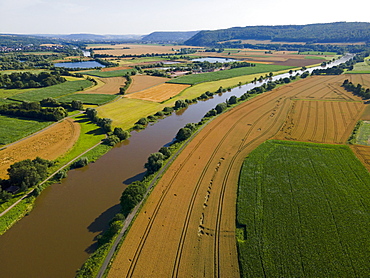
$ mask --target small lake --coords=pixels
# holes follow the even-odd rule
[[[81,62],[74,62],[56,63],[53,65],[56,67],[73,68],[92,68],[101,67],[105,67],[105,66],[95,61],[83,61]]]
[[[191,61],[196,62],[206,62],[206,61],[211,63],[215,63],[217,62],[221,63],[232,62],[240,61],[238,60],[237,60],[229,58],[212,57],[207,57],[205,58],[200,58],[194,59]]]

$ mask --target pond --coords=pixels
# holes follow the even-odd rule
[[[92,68],[101,67],[105,67],[105,66],[95,61],[83,61],[81,62],[74,62],[56,63],[53,65],[56,67],[73,68],[87,68],[85,69]]]
[[[213,57],[207,57],[205,58],[200,58],[194,59],[191,61],[196,62],[207,62],[214,63],[218,62],[221,63],[232,62],[236,62],[240,60],[238,60],[229,58]]]

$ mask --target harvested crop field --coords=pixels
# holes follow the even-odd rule
[[[190,85],[178,84],[171,84],[165,83],[150,88],[145,90],[130,94],[125,96],[125,97],[151,101],[157,102],[161,102],[175,96],[185,89],[189,87],[190,87]]]
[[[38,156],[45,159],[53,160],[67,152],[72,147],[79,137],[80,132],[80,128],[79,124],[70,119],[66,119],[37,134],[15,144],[10,146],[5,149],[0,151],[0,178],[7,178],[7,170],[11,164],[26,159],[33,159]]]
[[[98,94],[108,94],[112,95],[117,94],[119,93],[120,87],[124,86],[126,81],[126,78],[122,77],[111,77],[109,78],[100,78],[100,79],[104,84],[104,85],[97,88],[93,88],[90,90],[84,91],[79,93],[87,94],[85,93]]]
[[[357,157],[363,164],[368,170],[370,173],[370,146],[360,145],[351,145],[351,149],[352,149],[354,153]]]
[[[316,90],[307,90],[313,86],[322,86],[340,81],[340,77],[329,76],[308,78],[258,96],[221,115],[208,124],[189,144],[172,164],[155,187],[132,226],[110,270],[108,277],[147,277],[154,274],[158,277],[174,277],[185,273],[189,277],[198,277],[200,272],[203,277],[240,277],[235,238],[236,194],[239,171],[245,157],[256,147],[276,134],[283,125],[293,103],[292,99],[301,98],[314,94]],[[354,102],[350,96],[345,95],[340,97]],[[326,96],[327,92],[322,90],[321,98]],[[162,254],[154,257],[153,254]]]
[[[356,84],[354,85],[360,84],[366,88],[370,88],[370,74],[345,74],[346,78],[354,84]]]
[[[352,132],[354,126],[358,120],[364,108],[364,104],[360,102],[328,101],[313,101],[299,100],[293,102],[291,110],[287,118],[287,121],[275,138],[282,140],[291,140],[326,143],[344,144]]]
[[[98,49],[93,52],[97,54],[104,54],[117,56],[126,55],[137,55],[157,53],[158,54],[173,54],[177,53],[173,50],[179,50],[182,48],[194,48],[191,46],[182,46],[166,45],[168,46],[162,45],[157,45],[135,44],[118,44],[116,45],[105,45],[104,48],[108,48],[110,49],[98,50]],[[95,48],[103,48],[100,46],[96,46]],[[94,46],[92,48],[94,49]]]
[[[171,79],[168,78],[160,77],[144,75],[133,75],[135,76],[131,76],[132,80],[132,82],[130,86],[126,92],[126,94],[130,94],[131,93],[136,92],[147,89],[154,86],[163,83]]]

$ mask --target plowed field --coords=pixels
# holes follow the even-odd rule
[[[168,78],[160,77],[144,75],[133,75],[135,76],[131,76],[132,80],[132,82],[126,93],[126,94],[130,94],[131,93],[136,92],[147,89],[156,85],[158,85],[164,83],[169,80],[171,80]]]
[[[80,93],[87,94],[85,93],[100,94],[108,94],[112,95],[120,93],[119,92],[120,87],[124,86],[125,82],[126,82],[126,78],[122,77],[111,77],[107,78],[100,78],[101,81],[104,82],[104,85],[97,88],[96,89],[92,88],[91,90],[83,91]]]
[[[330,113],[337,113],[338,123],[332,126],[333,134],[337,134],[337,141],[346,132],[354,127],[356,115],[360,115],[364,106],[357,98],[337,87],[346,78],[339,76],[315,76],[294,83],[261,95],[234,108],[230,111],[216,118],[199,133],[180,154],[163,176],[151,194],[131,228],[113,264],[108,277],[224,277],[239,277],[239,271],[235,238],[235,214],[237,182],[241,165],[249,152],[266,140],[272,137],[287,123],[286,118],[296,109],[294,103],[304,106],[314,105],[310,114],[302,111],[300,118],[313,118],[315,123],[321,122],[315,134],[329,127],[331,120],[335,117]],[[319,119],[317,115],[320,107],[327,107],[325,116]],[[328,106],[322,105],[326,101]],[[311,101],[296,100],[307,99]],[[339,121],[344,121],[340,126]],[[327,134],[324,138],[330,138]],[[312,132],[308,134],[312,137]]]
[[[185,89],[189,87],[190,87],[190,85],[178,84],[170,84],[166,83],[164,84],[160,84],[142,91],[141,91],[127,95],[125,96],[128,98],[132,98],[151,101],[157,102],[161,102],[166,100],[174,96],[175,96]]]
[[[7,170],[11,164],[26,159],[33,159],[38,156],[45,159],[53,160],[68,151],[72,147],[79,137],[80,128],[79,124],[74,122],[70,119],[67,119],[31,137],[12,145],[5,149],[0,151],[0,178],[8,178],[7,174]]]

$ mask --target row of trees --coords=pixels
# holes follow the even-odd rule
[[[358,96],[362,97],[364,99],[370,99],[370,89],[368,88],[365,89],[361,84],[354,85],[354,84],[347,79],[343,81],[342,87],[343,87],[348,91],[353,93]]]
[[[0,105],[0,114],[11,116],[23,117],[35,119],[39,120],[54,121],[58,121],[62,119],[68,115],[67,111],[62,106],[54,107],[48,107],[42,108],[40,102],[23,102],[19,104],[15,103]]]
[[[60,76],[59,72],[42,72],[38,74],[33,74],[29,72],[14,72],[10,74],[0,74],[0,88],[15,89],[30,88],[34,88],[45,87],[54,85],[65,82],[66,80],[65,78]]]

